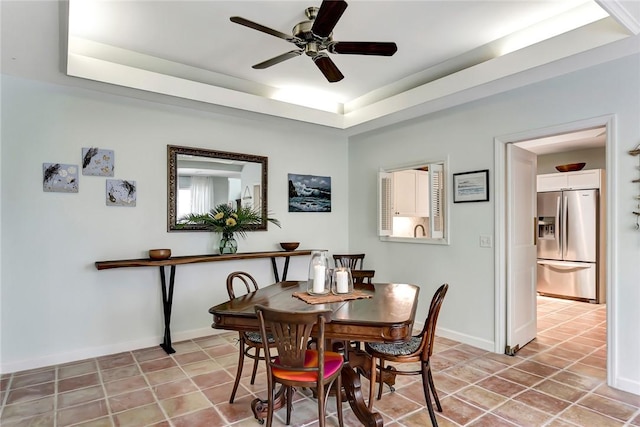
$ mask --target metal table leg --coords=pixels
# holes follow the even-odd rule
[[[171,313],[175,278],[175,265],[171,265],[168,292],[166,283],[164,266],[159,266],[162,292],[164,323],[164,340],[160,345],[168,355],[176,352],[172,347],[171,343],[170,326]]]

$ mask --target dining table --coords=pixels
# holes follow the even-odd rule
[[[365,352],[348,343],[355,342],[396,342],[407,340],[411,337],[418,301],[419,287],[413,284],[391,283],[379,283],[362,285],[355,288],[352,294],[342,295],[308,296],[306,281],[281,281],[209,308],[209,312],[213,317],[212,328],[235,331],[259,331],[259,322],[255,312],[255,306],[260,305],[293,312],[324,310],[331,310],[331,321],[325,325],[325,340],[331,340],[335,348],[340,348],[344,353],[345,361],[341,374],[343,392],[357,418],[366,426],[379,427],[383,425],[382,416],[367,405],[361,390],[361,374],[368,378],[371,367],[371,359]],[[268,401],[258,398],[253,400],[251,405],[255,418],[262,423],[268,411]],[[279,392],[274,404],[274,410],[283,407],[286,393]],[[395,384],[395,377],[391,374],[383,377],[382,381],[390,385]]]

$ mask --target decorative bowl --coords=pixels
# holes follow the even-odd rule
[[[572,164],[559,165],[555,167],[559,172],[564,172],[577,171],[581,170],[585,167],[586,163],[570,163]]]
[[[154,260],[164,260],[170,258],[171,254],[171,250],[169,249],[150,249],[149,252],[149,257]]]
[[[300,243],[298,242],[281,242],[280,245],[284,251],[293,251],[298,247]]]

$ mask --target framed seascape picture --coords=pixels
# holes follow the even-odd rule
[[[288,174],[289,212],[331,212],[331,178],[320,176],[296,174]]]
[[[489,170],[480,170],[476,171],[453,174],[453,199],[454,203],[489,201]]]

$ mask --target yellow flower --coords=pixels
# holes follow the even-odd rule
[[[219,220],[223,218],[224,216],[224,212],[219,212],[215,214],[214,217],[215,220]]]
[[[236,213],[232,213],[231,215],[233,218],[237,220],[238,219],[238,215]]]
[[[236,225],[237,223],[235,219],[233,218],[228,218],[226,221],[226,225],[230,227],[232,227]]]

